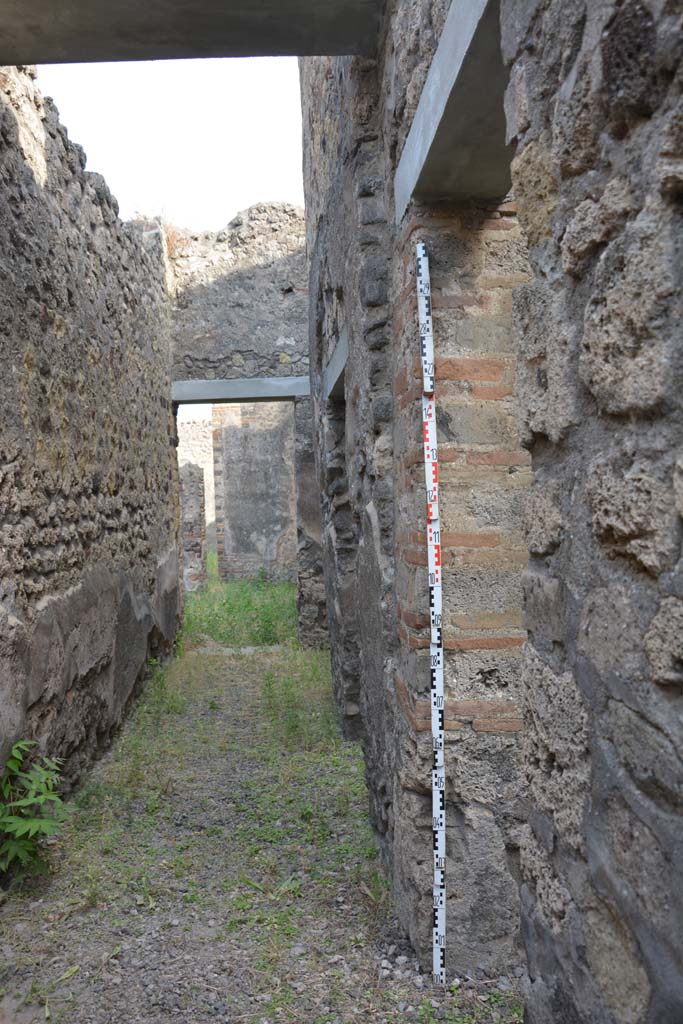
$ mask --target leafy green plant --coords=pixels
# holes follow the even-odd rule
[[[0,783],[0,872],[6,873],[12,868],[21,872],[41,872],[47,868],[42,851],[43,840],[57,832],[68,814],[57,789],[60,771],[60,761],[45,757],[27,766],[27,757],[35,742],[23,740],[14,744]]]

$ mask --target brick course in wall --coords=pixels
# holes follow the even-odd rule
[[[448,960],[458,972],[468,967],[510,972],[521,959],[516,868],[526,808],[519,792],[522,719],[520,697],[521,650],[525,637],[522,620],[521,572],[528,559],[522,524],[525,493],[530,482],[529,457],[519,446],[514,390],[516,357],[512,331],[512,289],[525,279],[525,248],[512,205],[497,207],[411,208],[396,238],[394,254],[394,457],[396,466],[397,530],[395,538],[399,658],[394,681],[405,734],[399,749],[396,835],[393,854],[400,899],[408,905],[412,939],[428,955],[432,922],[419,908],[431,883],[430,865],[421,852],[432,814],[429,772],[431,723],[428,656],[429,649],[426,533],[417,298],[414,268],[415,242],[425,241],[430,255],[435,342],[436,392],[444,610],[447,857],[448,892],[447,905]]]

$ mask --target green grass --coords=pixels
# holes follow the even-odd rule
[[[262,682],[263,711],[262,727],[267,731],[269,741],[288,751],[311,751],[334,747],[339,741],[338,717],[334,705],[329,677],[329,654],[324,651],[302,651],[293,644],[286,671],[266,671]]]
[[[225,582],[218,578],[217,555],[210,552],[207,558],[207,585],[203,590],[187,596],[181,645],[197,645],[205,637],[227,647],[262,646],[274,645],[296,639],[297,616],[295,584],[287,582],[270,582],[263,577]]]

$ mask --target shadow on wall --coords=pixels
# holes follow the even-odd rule
[[[223,232],[192,235],[167,227],[170,261],[174,272],[175,300],[172,333],[174,379],[236,379],[253,377],[303,375],[308,374],[308,331],[307,274],[303,212],[286,203],[256,205],[233,219]]]
[[[0,71],[0,133],[2,137],[0,251],[3,300],[0,318],[4,372],[0,376],[0,760],[19,735],[38,739],[42,748],[67,759],[67,776],[73,776],[96,750],[106,745],[123,716],[150,655],[168,651],[175,635],[179,603],[176,534],[177,473],[174,456],[169,374],[168,309],[160,231],[118,221],[116,203],[100,175],[86,173],[83,149],[70,143],[52,102],[41,98],[30,71],[2,67]]]

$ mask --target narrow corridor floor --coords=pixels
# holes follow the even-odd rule
[[[327,655],[286,645],[242,653],[227,651],[215,643],[188,650],[165,670],[156,672],[114,747],[94,768],[74,798],[75,809],[65,833],[53,849],[53,875],[7,896],[0,910],[0,1024],[30,1024],[47,1020],[77,1024],[200,1024],[219,1021],[316,1024],[445,1020],[457,1024],[521,1021],[521,1010],[514,997],[491,988],[435,996],[395,923],[368,820],[361,749],[340,739],[328,694]]]

